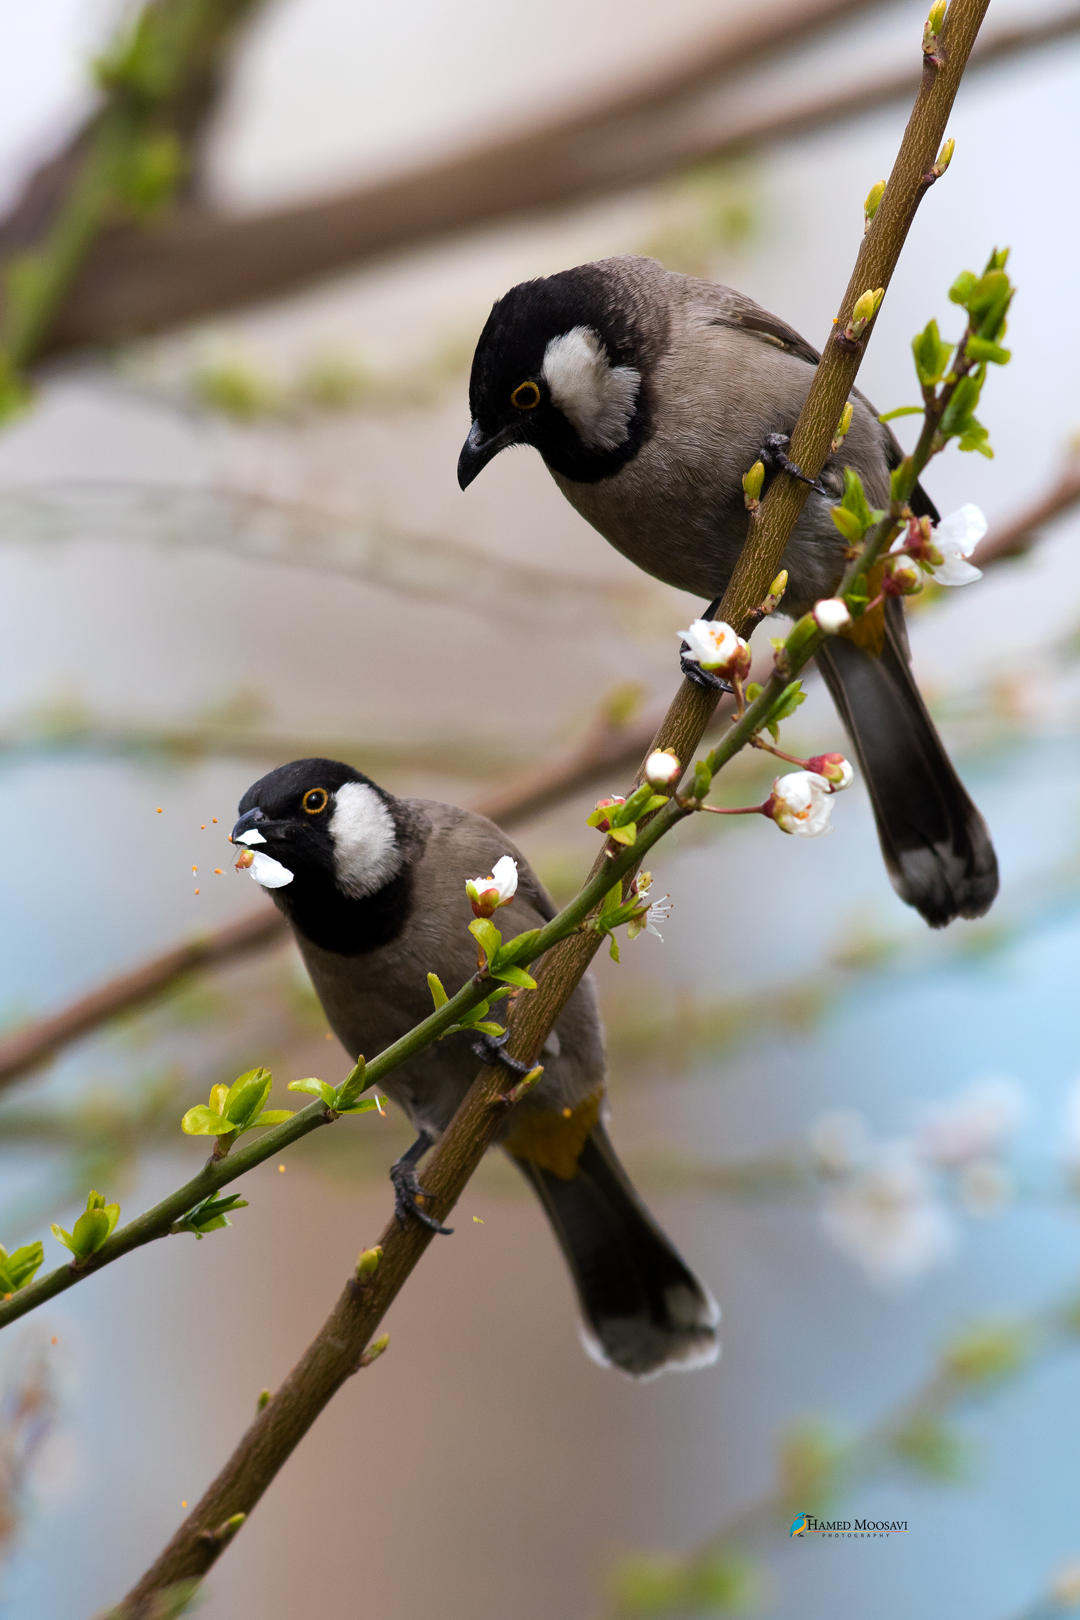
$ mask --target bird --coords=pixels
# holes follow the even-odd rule
[[[458,482],[463,491],[505,447],[535,447],[566,500],[614,547],[651,576],[711,601],[704,617],[714,617],[745,541],[749,522],[741,479],[761,457],[770,477],[779,466],[802,476],[784,454],[821,355],[791,327],[733,288],[666,270],[654,259],[623,255],[519,283],[496,301],[477,341],[468,385],[472,425],[458,460]],[[901,599],[890,596],[883,609],[826,642],[816,660],[850,737],[869,792],[887,873],[897,894],[933,927],[985,914],[997,894],[999,870],[990,834],[943,747],[912,674]],[[862,394],[853,389],[851,429],[815,481],[782,559],[789,578],[781,609],[796,618],[837,589],[847,544],[830,519],[830,506],[842,497],[844,465],[859,473],[871,508],[889,505],[889,472],[903,458],[899,443]],[[937,509],[920,486],[911,501],[913,513],[938,521]]]
[[[430,800],[396,797],[347,764],[313,757],[281,766],[259,779],[242,797],[231,836],[251,871],[287,919],[328,1022],[351,1058],[371,1058],[431,1014],[427,975],[434,972],[452,993],[476,973],[476,942],[467,928],[474,915],[465,884],[508,860],[516,866],[517,892],[497,913],[504,940],[550,921],[557,909],[520,851],[496,825],[480,814]],[[587,975],[573,993],[542,1050],[542,1077],[510,1113],[499,1142],[537,1194],[570,1268],[580,1304],[585,1345],[593,1359],[639,1378],[713,1363],[719,1354],[717,1305],[646,1210],[615,1153],[605,1127],[606,1060],[595,986]],[[424,1196],[415,1165],[448,1126],[478,1072],[477,1058],[504,1060],[494,1039],[463,1031],[449,1035],[394,1070],[381,1083],[419,1135],[391,1170],[398,1220],[417,1219],[444,1231],[417,1200]]]

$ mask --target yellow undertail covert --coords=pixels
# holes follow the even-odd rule
[[[577,1173],[579,1160],[586,1141],[599,1120],[603,1089],[597,1088],[572,1110],[552,1111],[530,1109],[514,1126],[504,1145],[513,1156],[533,1162],[563,1180],[571,1180]]]

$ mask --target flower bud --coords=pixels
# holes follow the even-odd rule
[[[239,871],[249,868],[253,865],[255,857],[255,852],[250,849],[242,849],[235,864],[235,869]]]
[[[512,902],[518,886],[517,862],[510,856],[503,856],[496,862],[491,876],[466,881],[466,890],[475,918],[490,918],[497,909]]]
[[[915,594],[922,590],[924,582],[922,570],[919,565],[913,558],[902,553],[888,557],[886,561],[883,588],[888,595],[906,596]]]
[[[648,758],[645,765],[645,777],[650,786],[658,790],[663,790],[676,782],[681,773],[680,761],[671,749],[654,751]]]
[[[774,780],[772,794],[763,809],[784,832],[801,837],[818,836],[831,831],[832,795],[831,783],[813,771],[801,770],[781,775]]]
[[[835,635],[852,624],[852,617],[845,601],[841,598],[831,598],[818,601],[812,611],[812,616],[820,631],[826,635]]]
[[[765,468],[762,460],[757,460],[742,478],[745,503],[748,509],[752,509],[759,499],[763,485]]]
[[[786,590],[789,576],[787,569],[782,569],[774,578],[771,583],[765,599],[760,605],[758,612],[762,615],[767,615],[775,612]]]
[[[588,824],[603,833],[608,833],[611,829],[612,823],[610,817],[604,813],[622,806],[626,801],[624,796],[615,795],[598,800],[594,809],[588,818]]]
[[[832,792],[841,791],[849,786],[854,778],[854,772],[850,763],[843,755],[835,752],[811,757],[807,762],[808,770],[825,778],[830,783]]]
[[[936,0],[931,8],[924,27],[922,49],[925,54],[930,54],[935,51],[944,21],[947,9],[947,0]]]
[[[389,1334],[384,1334],[372,1343],[363,1354],[360,1359],[360,1366],[367,1367],[384,1353],[389,1343]]]
[[[693,622],[688,629],[679,633],[680,639],[686,643],[685,658],[700,664],[702,670],[742,680],[750,671],[751,653],[745,640],[737,635],[730,625],[723,622],[700,619]]]

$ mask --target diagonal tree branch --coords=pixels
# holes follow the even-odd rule
[[[384,1313],[401,1289],[433,1236],[427,1227],[389,1223],[381,1241],[382,1258],[366,1280],[351,1279],[326,1323],[276,1395],[258,1416],[227,1463],[162,1554],[113,1613],[112,1620],[143,1620],[161,1594],[199,1580],[213,1564],[307,1430],[349,1376],[365,1364],[365,1354]],[[961,74],[989,0],[952,0],[942,39],[943,67],[928,69],[890,180],[894,202],[864,241],[854,279],[857,283],[870,262],[885,286],[900,252],[923,187],[922,176],[932,166]],[[487,1149],[496,1138],[507,1102],[502,1068],[483,1067],[425,1169],[428,1208],[441,1222],[450,1211]],[[587,934],[574,934],[546,954],[538,973],[538,990],[519,999],[510,1018],[511,1050],[516,1057],[537,1051],[596,948]],[[714,696],[685,680],[660,731],[685,761],[691,759],[715,706]],[[641,854],[687,811],[676,798],[639,829],[638,842],[612,859],[602,854],[581,894],[608,883],[602,868],[608,859],[612,876],[627,876]],[[772,578],[799,508],[773,501],[774,518],[758,524],[746,548],[754,552],[754,568],[770,565]],[[827,407],[808,399],[795,434],[807,424],[803,439],[812,452],[816,420],[832,404],[827,402],[838,368],[857,369],[863,345],[853,344],[851,355],[832,345],[818,370],[826,378]],[[764,694],[730,728],[711,757],[716,769],[756,733],[771,711]],[[744,622],[747,609],[738,610],[740,583],[733,580],[721,611],[729,622]],[[831,440],[851,380],[827,422]],[[843,589],[851,590],[862,565],[857,558],[846,573]],[[880,525],[879,548],[890,525]],[[844,316],[856,299],[849,291]],[[789,673],[801,659],[789,656]]]
[[[146,227],[120,226],[99,240],[57,316],[45,345],[46,353],[121,340],[294,289],[305,282],[448,233],[534,213],[663,178],[694,162],[731,156],[776,140],[790,138],[910,97],[919,80],[905,69],[853,86],[843,80],[794,107],[730,114],[716,88],[717,80],[760,65],[867,8],[867,0],[816,0],[810,4],[790,3],[761,23],[748,11],[734,31],[729,26],[643,84],[604,95],[598,102],[504,140],[319,201],[237,218],[188,202]],[[984,67],[1080,32],[1080,9],[1046,21],[1001,30],[981,46],[971,66]],[[9,229],[21,239],[27,227],[18,209]],[[0,254],[5,250],[6,227],[0,227]]]

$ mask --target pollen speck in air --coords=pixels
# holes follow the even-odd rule
[[[187,1509],[188,1504],[186,1500],[182,1500],[181,1505],[182,1509]]]
[[[280,1173],[284,1173],[286,1168],[285,1164],[279,1164],[278,1169]]]
[[[217,868],[213,870],[215,875],[223,875],[223,869]]]
[[[58,1344],[58,1337],[54,1335],[51,1338],[50,1343],[54,1346]]]
[[[484,1224],[483,1219],[474,1215],[472,1218],[473,1222],[477,1224]]]
[[[218,823],[218,818],[214,817],[213,816],[212,821],[213,825]]]
[[[156,811],[157,815],[163,813],[163,807],[157,807]]]
[[[564,1107],[562,1111],[563,1117],[568,1119],[572,1117],[573,1110],[569,1107]]]

